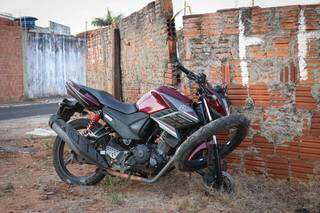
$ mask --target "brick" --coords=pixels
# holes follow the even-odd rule
[[[284,96],[280,91],[272,91],[270,94],[270,103],[271,107],[281,107],[290,102],[289,98]]]
[[[228,165],[236,165],[240,163],[240,156],[234,152],[232,153],[231,153],[228,155],[227,156],[225,159],[226,161],[227,159]]]
[[[290,167],[290,178],[304,181],[307,181],[314,176],[314,169],[313,165],[302,160],[291,160],[289,161]]]
[[[254,136],[253,139],[253,143],[255,147],[257,147],[258,150],[260,155],[262,156],[266,156],[274,154],[274,147],[272,143],[267,141],[267,139],[265,137],[261,136]]]
[[[236,106],[240,106],[244,105],[246,97],[247,97],[247,92],[246,88],[241,86],[242,85],[236,85],[232,84],[228,86],[228,97],[230,98],[232,105]]]
[[[252,139],[247,138],[245,139],[238,145],[237,150],[248,150],[253,144]]]
[[[275,152],[278,156],[285,157],[289,159],[299,159],[300,157],[300,145],[301,143],[296,141],[292,141],[284,144],[278,145],[275,146]]]
[[[254,102],[255,106],[266,107],[268,107],[270,104],[270,93],[269,93],[266,85],[260,84],[261,85],[257,84],[258,85],[251,85],[249,88],[249,93],[252,98]]]
[[[245,168],[246,172],[250,173],[259,174],[265,174],[265,162],[263,158],[253,156],[249,155],[247,156],[245,156],[244,163]]]
[[[300,158],[304,160],[312,160],[317,161],[315,160],[320,160],[320,141],[318,137],[303,136],[301,139],[300,152]]]
[[[0,80],[0,103],[7,102],[17,102],[23,99],[23,76],[22,53],[22,38],[21,34],[20,27],[15,25],[11,20],[0,18]]]
[[[288,179],[289,177],[289,162],[287,159],[276,156],[270,156],[266,158],[266,164],[267,176],[276,179]]]
[[[317,105],[313,97],[312,96],[311,91],[311,87],[309,86],[304,86],[300,85],[296,87],[296,107],[302,109],[311,110],[309,109],[314,109],[318,106]]]
[[[320,137],[320,112],[316,112],[318,113],[314,113],[311,120],[311,135],[313,136]]]

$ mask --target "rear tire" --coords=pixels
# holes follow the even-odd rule
[[[106,175],[102,173],[97,169],[90,174],[91,175],[83,176],[77,176],[73,174],[66,168],[65,161],[63,157],[64,153],[64,148],[66,144],[60,137],[56,137],[56,139],[53,146],[53,163],[55,170],[60,178],[65,182],[69,184],[86,185],[94,185],[100,182],[105,176]],[[77,130],[85,129],[90,121],[87,119],[78,119],[70,122],[71,125]],[[98,123],[96,127],[100,127]]]

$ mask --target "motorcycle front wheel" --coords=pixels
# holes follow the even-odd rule
[[[179,160],[177,161],[176,166],[179,170],[184,171],[195,171],[203,169],[207,167],[207,160],[206,149],[196,155],[191,159],[188,159],[192,151],[211,136],[220,132],[232,130],[231,136],[227,143],[218,143],[219,155],[221,159],[225,158],[229,154],[242,142],[245,137],[246,137],[249,125],[250,124],[247,118],[242,115],[238,114],[236,115],[232,115],[220,118],[205,125],[191,135],[187,140],[192,140],[192,143],[189,143],[189,146],[185,146],[182,156],[179,156]]]

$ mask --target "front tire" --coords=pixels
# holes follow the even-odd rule
[[[186,141],[192,141],[187,143],[188,145],[184,146],[181,156],[178,157],[178,160],[175,164],[176,168],[182,171],[186,171],[190,172],[199,170],[203,169],[207,167],[207,161],[206,157],[199,156],[200,158],[192,160],[188,160],[188,157],[195,148],[201,143],[211,136],[224,131],[236,128],[236,132],[232,136],[228,144],[224,144],[219,150],[219,154],[221,159],[225,158],[229,154],[241,143],[246,136],[250,122],[244,115],[236,114],[220,118],[207,124],[199,129],[186,139]]]
[[[203,180],[203,187],[205,191],[206,192],[210,195],[212,196],[216,194],[217,191],[229,193],[229,194],[234,192],[235,186],[235,182],[234,180],[229,173],[222,171],[222,183],[219,189],[217,186],[215,181],[211,182],[208,182],[205,177]]]
[[[95,168],[90,168],[94,170],[89,173],[90,174],[83,175],[79,175],[75,174],[67,168],[66,161],[64,157],[66,153],[64,148],[67,148],[67,144],[59,137],[57,136],[54,143],[53,148],[53,163],[55,170],[60,178],[65,182],[69,184],[86,185],[94,185],[101,181],[105,176],[99,169]],[[80,131],[86,129],[87,125],[88,125],[89,121],[88,119],[78,119],[70,122],[70,123],[76,130]],[[71,151],[71,155],[75,155],[76,154]],[[98,123],[96,127],[100,127]],[[83,166],[81,165],[79,164],[79,166]]]

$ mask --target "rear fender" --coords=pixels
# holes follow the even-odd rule
[[[77,112],[78,113],[86,114],[88,113],[84,111],[84,108],[78,101],[74,100],[63,99],[62,102],[59,103],[60,106],[58,110],[57,115],[59,115],[65,122],[69,121],[72,115]]]

